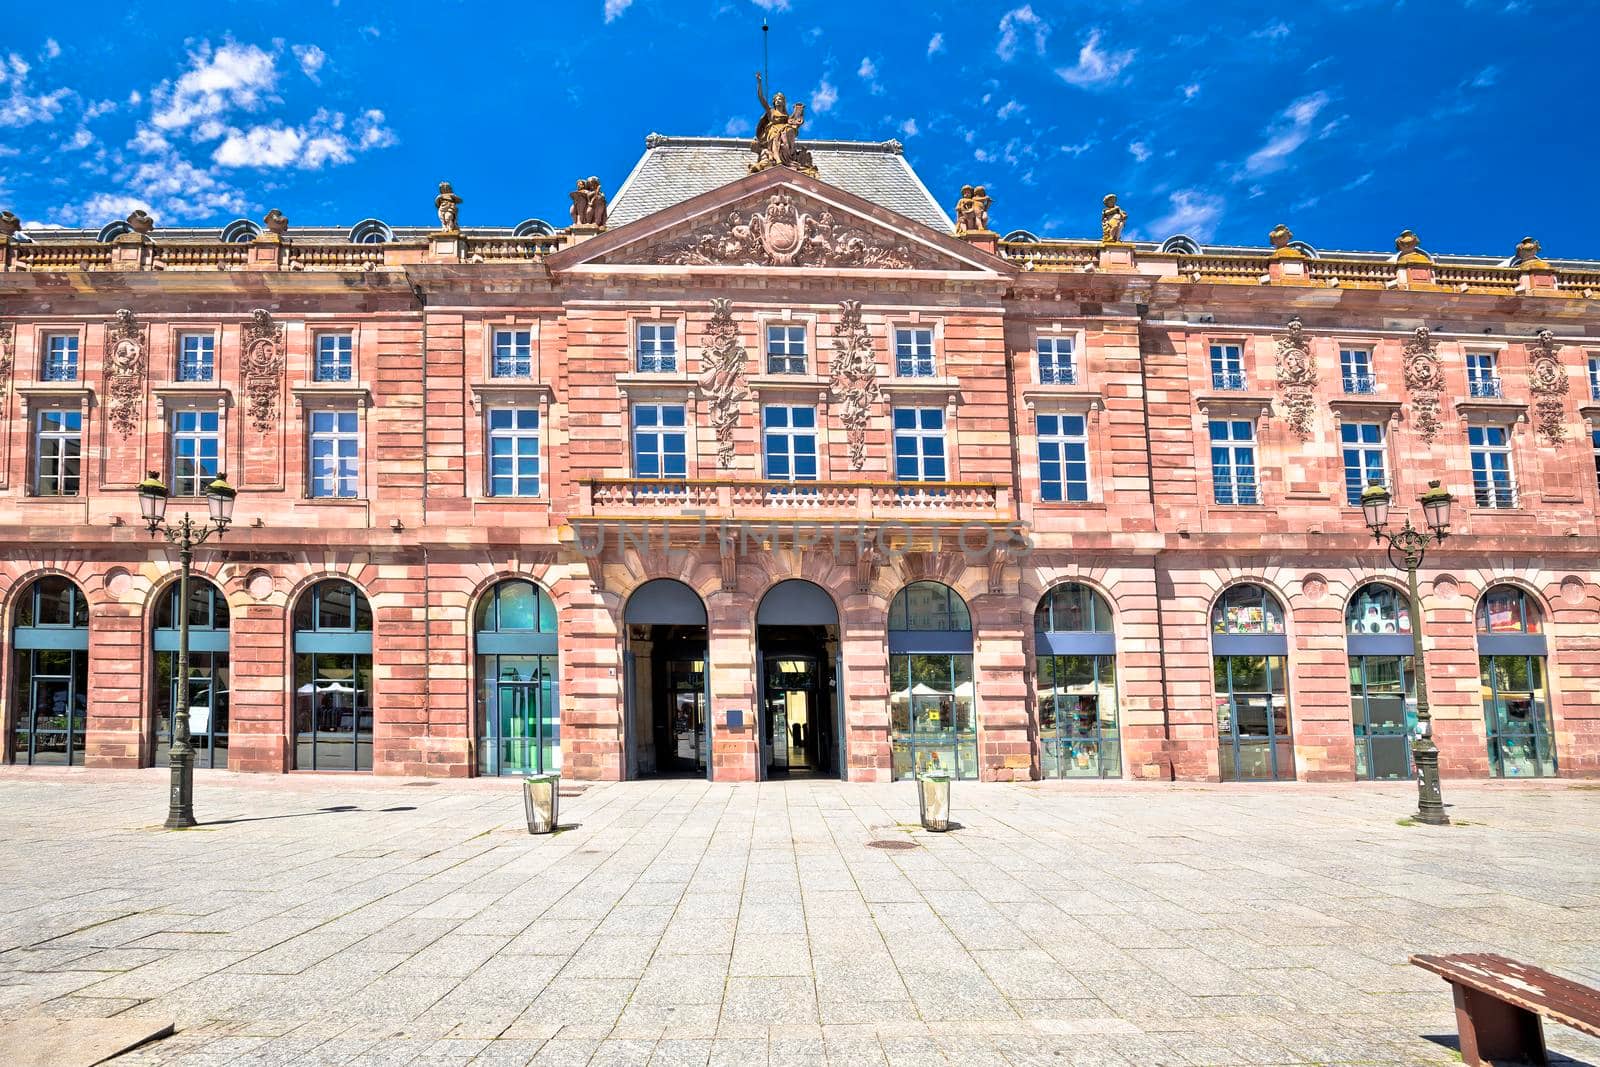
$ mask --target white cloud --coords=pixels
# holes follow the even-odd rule
[[[1291,36],[1292,30],[1288,24],[1280,20],[1276,20],[1251,33],[1251,37],[1257,39],[1278,40]]]
[[[291,50],[298,62],[304,75],[314,83],[320,84],[319,73],[327,59],[326,54],[319,46],[313,45],[294,45]]]
[[[1145,143],[1141,141],[1132,141],[1127,146],[1128,152],[1134,157],[1136,161],[1142,163],[1149,159],[1151,155],[1151,151]]]
[[[881,95],[886,91],[877,78],[878,70],[874,61],[869,57],[863,57],[857,71],[858,76],[868,83],[869,91],[875,95]]]
[[[269,168],[295,166],[317,170],[325,164],[341,164],[351,162],[356,152],[394,144],[394,137],[384,124],[383,112],[366,111],[347,127],[343,113],[319,109],[306,125],[288,126],[279,121],[242,130],[232,128],[212,156],[213,163],[226,168],[254,167]]]
[[[900,130],[905,136],[910,137],[918,135],[920,131],[915,118],[909,118],[901,124]]]
[[[632,4],[633,0],[605,0],[604,9],[604,22],[610,23],[620,16]]]
[[[837,90],[824,75],[817,86],[812,92],[808,109],[818,114],[825,113],[833,108],[837,102],[838,96]]]
[[[1191,83],[1181,87],[1185,102],[1191,101],[1201,92],[1201,87],[1199,83]]]
[[[1289,157],[1311,137],[1313,122],[1329,101],[1328,93],[1320,91],[1294,101],[1282,112],[1278,121],[1269,131],[1269,141],[1246,158],[1245,171],[1253,176],[1276,172],[1286,166]]]
[[[306,136],[301,130],[275,124],[268,126],[255,126],[243,131],[233,129],[213,153],[213,161],[223,167],[242,167],[246,166],[273,167],[283,166],[298,160],[306,142]]]
[[[1057,69],[1058,75],[1070,84],[1085,88],[1101,86],[1115,81],[1132,61],[1136,54],[1134,49],[1108,52],[1099,49],[1102,34],[1099,29],[1093,29],[1080,50],[1076,66]]]
[[[1022,34],[1032,33],[1035,53],[1042,56],[1045,52],[1046,42],[1051,29],[1050,25],[1032,11],[1031,5],[1024,5],[1004,13],[999,25],[1000,38],[996,46],[996,54],[1003,61],[1009,62],[1016,56]]]
[[[1058,151],[1063,154],[1075,157],[1079,156],[1088,151],[1097,143],[1092,139],[1078,144],[1064,145],[1059,146]]]
[[[61,55],[62,51],[61,47],[55,39],[51,38],[47,38],[44,45],[43,55],[47,59],[53,59],[57,58]]]
[[[56,208],[54,213],[56,225],[94,225],[125,217],[137,209],[151,212],[151,204],[145,198],[115,193],[101,193],[91,195],[78,204]]]
[[[996,113],[997,118],[1003,120],[1024,110],[1026,107],[1014,99],[1012,99],[1000,107]]]
[[[790,6],[789,0],[751,0],[754,5],[766,11],[788,11]]]
[[[232,110],[257,111],[269,101],[277,78],[274,56],[254,45],[240,45],[229,41],[213,52],[205,42],[190,58],[191,69],[172,84],[164,82],[153,90],[155,109],[151,117],[152,124],[162,130],[180,130],[192,127],[198,139],[209,140],[221,135],[220,117]]]
[[[752,125],[749,119],[744,117],[736,117],[728,119],[723,131],[725,136],[738,137],[749,136],[752,132]]]
[[[1221,198],[1195,189],[1182,189],[1169,195],[1170,211],[1150,223],[1146,230],[1153,238],[1160,239],[1181,233],[1201,241],[1210,240],[1224,211],[1224,203]]]
[[[68,150],[80,150],[94,143],[94,136],[87,128],[80,126],[64,147]]]
[[[1473,88],[1488,88],[1494,86],[1498,80],[1500,72],[1498,67],[1491,65],[1485,67],[1472,79],[1471,84]]]
[[[944,36],[942,32],[935,32],[930,38],[927,45],[927,57],[930,58],[945,51],[945,47]]]
[[[20,127],[39,122],[52,122],[61,109],[63,100],[72,95],[70,90],[60,89],[45,93],[34,92],[29,78],[31,66],[15,52],[0,58],[0,127]]]

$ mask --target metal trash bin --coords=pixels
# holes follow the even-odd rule
[[[524,779],[524,792],[525,810],[529,834],[549,834],[557,830],[559,813],[559,775],[555,774],[528,775]]]
[[[944,832],[950,829],[950,801],[951,775],[943,770],[920,774],[917,778],[920,819],[923,829],[935,832]]]

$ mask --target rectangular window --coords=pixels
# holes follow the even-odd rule
[[[1215,502],[1220,505],[1254,505],[1258,503],[1254,449],[1253,423],[1246,420],[1211,420],[1210,425],[1211,452],[1213,469]]]
[[[1040,337],[1037,342],[1037,353],[1039,380],[1040,384],[1076,384],[1077,376],[1074,361],[1074,339],[1070,337]]]
[[[1340,353],[1341,375],[1343,392],[1347,394],[1372,394],[1375,390],[1375,380],[1372,370],[1371,352],[1363,348],[1341,348]]]
[[[767,374],[804,374],[806,370],[806,328],[802,325],[768,325],[766,334]]]
[[[321,382],[350,382],[353,377],[353,336],[347,333],[318,334],[314,370],[314,380]]]
[[[1588,362],[1588,376],[1591,400],[1600,401],[1600,357],[1589,357]]]
[[[197,498],[218,475],[220,451],[220,417],[217,411],[182,410],[171,413],[172,496]]]
[[[1243,390],[1248,387],[1242,363],[1242,347],[1237,344],[1212,344],[1210,348],[1210,359],[1213,388],[1221,390]]]
[[[1496,361],[1498,357],[1493,353],[1468,353],[1466,357],[1469,393],[1472,398],[1492,398],[1501,396],[1501,383],[1497,373]]]
[[[947,478],[945,451],[945,413],[943,408],[894,408],[893,417],[896,479],[902,481],[943,482]]]
[[[932,328],[897,328],[894,332],[895,341],[896,375],[900,377],[934,377],[934,357],[933,340],[934,332]]]
[[[177,370],[177,380],[181,382],[208,382],[213,380],[215,375],[215,337],[210,334],[181,334],[179,340],[179,356]]]
[[[540,493],[541,463],[538,409],[523,407],[491,408],[488,413],[490,480],[490,495],[496,497],[537,497]]]
[[[1600,426],[1593,429],[1591,435],[1593,450],[1595,467],[1597,486],[1600,486]]]
[[[359,412],[352,410],[326,409],[311,411],[310,458],[310,495],[314,498],[353,498],[358,496],[359,452]]]
[[[531,330],[495,330],[493,337],[493,357],[492,376],[498,378],[528,378],[532,376]]]
[[[79,340],[76,334],[52,334],[45,337],[45,356],[41,372],[41,380],[47,382],[65,382],[78,380],[79,368]]]
[[[1483,508],[1516,508],[1516,491],[1511,464],[1509,429],[1502,426],[1468,425],[1468,437],[1476,506]]]
[[[781,481],[810,481],[818,478],[816,413],[814,408],[802,406],[768,405],[763,408],[763,433],[766,479]]]
[[[1340,429],[1347,496],[1347,502],[1352,506],[1360,506],[1362,491],[1373,482],[1387,486],[1385,439],[1384,425],[1377,423],[1342,423]]]
[[[1088,500],[1088,479],[1086,417],[1080,414],[1041,414],[1036,417],[1042,500],[1081,502]]]
[[[685,409],[682,405],[664,404],[640,404],[633,407],[633,444],[635,477],[643,479],[684,479],[687,475],[687,437]]]
[[[76,496],[80,491],[82,413],[74,410],[45,410],[39,412],[36,425],[35,448],[36,460],[34,490],[37,496]]]
[[[676,324],[640,323],[637,328],[636,370],[641,373],[674,373],[678,370]]]

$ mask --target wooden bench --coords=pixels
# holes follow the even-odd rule
[[[1473,1065],[1505,1060],[1537,1064],[1548,1064],[1542,1025],[1543,1016],[1590,1035],[1600,1037],[1600,991],[1496,954],[1462,954],[1446,956],[1414,955],[1409,962],[1441,976],[1453,987],[1461,1052],[1465,1064]]]

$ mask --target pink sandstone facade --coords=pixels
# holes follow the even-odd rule
[[[1143,780],[1266,777],[1340,781],[1398,766],[1357,733],[1376,674],[1352,686],[1352,627],[1393,658],[1411,620],[1380,592],[1405,587],[1349,502],[1345,426],[1364,426],[1401,521],[1433,478],[1456,497],[1450,539],[1430,549],[1420,575],[1427,687],[1445,776],[1600,775],[1600,497],[1596,476],[1600,264],[1317,252],[1296,244],[1257,249],[1062,241],[950,231],[829,181],[831,155],[818,152],[818,178],[775,166],[625,217],[643,191],[624,186],[607,230],[382,232],[370,244],[325,231],[246,233],[241,243],[191,231],[0,236],[0,588],[5,622],[0,677],[8,760],[60,763],[59,719],[83,716],[70,757],[92,768],[148,766],[160,757],[158,604],[172,595],[177,553],[143,528],[134,487],[150,469],[174,486],[182,412],[193,413],[238,496],[233,528],[196,550],[196,566],[227,604],[226,668],[190,694],[218,729],[225,686],[227,767],[284,773],[369,745],[373,773],[457,777],[530,766],[487,753],[510,730],[499,703],[481,608],[499,582],[531,581],[554,618],[538,641],[499,652],[541,658],[545,768],[604,781],[673,770],[743,781],[805,767],[855,780],[883,780],[929,761],[993,781],[1085,772]],[[314,587],[346,579],[370,607],[370,637],[316,643],[296,616]],[[491,411],[521,411],[540,463],[499,484]],[[79,414],[76,483],[53,482],[43,412]],[[1042,599],[1074,582],[1092,592],[1096,624],[1035,627]],[[55,627],[88,632],[69,666],[44,666]],[[79,598],[85,626],[40,605],[38,589]],[[775,423],[810,411],[815,429],[775,445]],[[772,454],[816,478],[788,483]],[[191,489],[169,512],[205,511]],[[1077,443],[1087,470],[1054,459]]]

